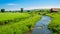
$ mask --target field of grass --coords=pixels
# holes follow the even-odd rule
[[[53,33],[51,34],[60,34],[60,12],[58,13],[54,13],[46,14],[51,17],[52,17],[51,23],[49,25],[49,29],[53,31]]]
[[[28,31],[33,28],[32,27],[35,25],[36,22],[39,20],[40,20],[41,17],[40,15],[37,15],[35,14],[35,15],[32,15],[27,13],[0,13],[0,34],[22,34]],[[10,22],[10,24],[6,24]],[[1,25],[1,23],[3,23],[3,25]],[[16,22],[16,20],[19,20]],[[4,25],[5,23],[6,25]],[[6,22],[8,22],[6,23]],[[22,19],[22,20],[21,20]]]
[[[20,20],[26,18],[30,17],[30,14],[24,13],[0,13],[0,25],[3,25],[9,22],[14,22],[15,20],[15,22]]]

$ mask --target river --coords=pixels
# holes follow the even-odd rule
[[[51,17],[47,16],[43,16],[42,14],[42,19],[37,22],[32,31],[33,32],[28,33],[31,34],[51,34],[52,32],[52,31],[48,29],[48,26],[51,21]]]
[[[32,32],[32,34],[51,34],[51,32],[48,28],[48,26],[51,20],[51,17],[47,16],[42,16],[42,19],[37,22]]]

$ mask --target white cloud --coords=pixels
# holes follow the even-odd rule
[[[12,3],[8,3],[10,4],[6,4],[12,6],[17,4]]]

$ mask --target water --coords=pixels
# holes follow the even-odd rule
[[[47,16],[42,16],[42,19],[36,23],[36,24],[33,30],[32,29],[32,34],[51,34],[51,32],[48,28],[48,26],[51,20],[51,18]]]

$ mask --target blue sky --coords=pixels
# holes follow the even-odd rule
[[[60,8],[60,0],[0,0],[0,9],[3,8],[7,10],[19,10],[20,8],[29,9],[35,9],[39,8],[37,9],[44,8]]]

